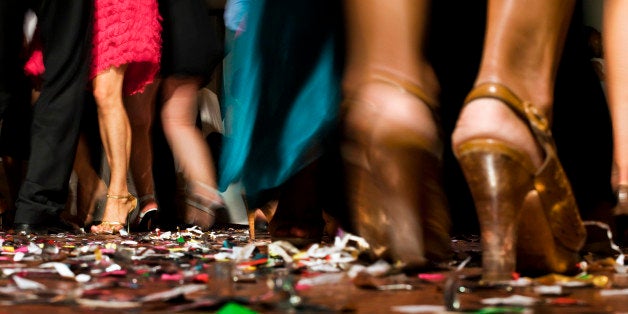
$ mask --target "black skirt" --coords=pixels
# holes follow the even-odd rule
[[[159,0],[159,9],[163,20],[162,24],[163,28],[162,38],[163,44],[161,66],[161,76],[165,78],[170,76],[201,77],[206,84],[217,65],[222,61],[224,50],[224,45],[218,34],[218,27],[212,20],[209,9],[204,0]]]

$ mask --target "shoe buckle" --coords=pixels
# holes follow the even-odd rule
[[[548,121],[544,115],[538,111],[538,110],[535,106],[528,102],[524,102],[523,104],[525,112],[529,119],[532,124],[537,128],[544,132],[548,132],[549,128],[549,124]]]

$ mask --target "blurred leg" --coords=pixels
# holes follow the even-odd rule
[[[351,0],[345,2],[348,47],[347,64],[343,85],[346,96],[344,104],[346,108],[344,138],[342,153],[347,169],[349,201],[356,231],[370,243],[376,257],[385,257],[409,267],[424,266],[427,260],[437,261],[447,259],[449,222],[444,195],[441,187],[440,164],[442,145],[436,116],[436,101],[439,87],[435,74],[425,55],[425,44],[430,2],[409,0],[378,1],[374,0]]]
[[[194,78],[175,78],[171,77],[164,79],[163,87],[163,107],[161,112],[164,134],[173,153],[174,158],[186,181],[186,207],[184,215],[195,216],[196,209],[200,210],[197,217],[189,217],[188,222],[197,224],[205,229],[214,224],[215,209],[222,206],[223,202],[221,197],[216,190],[216,174],[212,157],[209,147],[196,123],[198,113],[197,98],[200,81]]]

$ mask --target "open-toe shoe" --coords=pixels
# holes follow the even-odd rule
[[[118,202],[124,200],[124,204],[126,213],[124,221],[114,220],[116,221],[104,220],[99,223],[101,224],[93,225],[92,224],[91,228],[92,233],[99,234],[113,234],[118,232],[126,227],[128,227],[127,222],[129,218],[130,213],[137,207],[138,203],[136,197],[130,194],[124,195],[115,195],[107,194],[107,201],[113,201]],[[127,232],[129,231],[127,228]]]

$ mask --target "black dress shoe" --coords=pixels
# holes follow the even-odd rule
[[[30,224],[22,223],[14,225],[14,232],[18,234],[34,234],[41,235],[50,234],[67,233],[71,233],[76,234],[85,232],[81,228],[71,223],[61,220],[57,220],[50,224]]]

